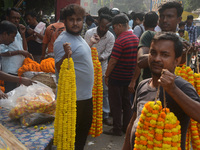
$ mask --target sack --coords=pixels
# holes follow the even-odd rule
[[[43,113],[53,115],[55,114],[56,103],[55,99],[55,95],[50,87],[47,86],[39,82],[37,82],[32,85],[28,86],[21,85],[15,89],[8,93],[8,99],[2,99],[0,102],[0,106],[6,108],[10,110],[9,115],[10,118],[13,119],[17,119],[23,116],[25,116],[32,113]]]
[[[25,116],[23,116],[20,118],[20,122],[22,127],[25,126],[25,127],[30,126],[32,126],[40,124],[54,121],[55,117],[54,115],[51,115],[43,113],[31,113],[33,114],[29,114]]]

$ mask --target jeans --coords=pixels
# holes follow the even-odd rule
[[[108,88],[106,84],[105,85],[104,75],[102,80],[103,82],[103,119],[105,119],[109,117],[110,109],[108,97]]]

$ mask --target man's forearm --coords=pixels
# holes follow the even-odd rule
[[[22,36],[23,44],[24,51],[25,49],[27,51],[28,50],[27,43],[26,39],[25,34],[20,35]]]
[[[149,54],[145,54],[139,58],[138,61],[138,67],[142,69],[143,68],[145,68],[149,67],[148,62],[148,58]]]

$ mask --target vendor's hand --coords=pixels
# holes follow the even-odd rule
[[[70,43],[67,43],[67,42],[63,44],[63,49],[64,47],[65,55],[68,57],[66,58],[70,58],[72,54],[71,47],[70,48]]]
[[[20,54],[24,56],[24,57],[28,57],[33,58],[32,54],[27,51],[21,50],[20,49],[19,54]]]
[[[131,81],[128,87],[128,89],[130,93],[134,93],[135,91],[135,81]]]
[[[100,37],[96,34],[94,34],[90,39],[90,41],[92,44],[96,44],[100,41]]]
[[[171,91],[173,91],[176,86],[174,81],[176,77],[176,75],[175,75],[166,69],[163,69],[160,79],[158,79],[158,81],[163,88],[166,92]]]
[[[25,77],[21,77],[21,84],[25,85],[26,86],[32,85],[34,83],[38,83],[30,79]]]
[[[24,25],[20,24],[19,25],[19,30],[21,34],[25,34],[26,28]]]
[[[0,90],[0,99],[4,99],[8,98],[8,95],[4,93]]]

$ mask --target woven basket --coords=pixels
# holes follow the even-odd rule
[[[53,74],[45,73],[41,73],[37,75],[36,74],[33,78],[32,76],[32,80],[35,80],[40,82],[50,87],[51,89],[52,87],[52,89],[55,94],[56,90],[56,84],[54,79],[52,75]]]
[[[5,127],[1,124],[0,125],[0,136],[9,148],[9,150],[27,150],[29,149],[24,146],[26,145],[24,145],[16,138],[14,134],[11,133],[13,132],[11,132]]]

